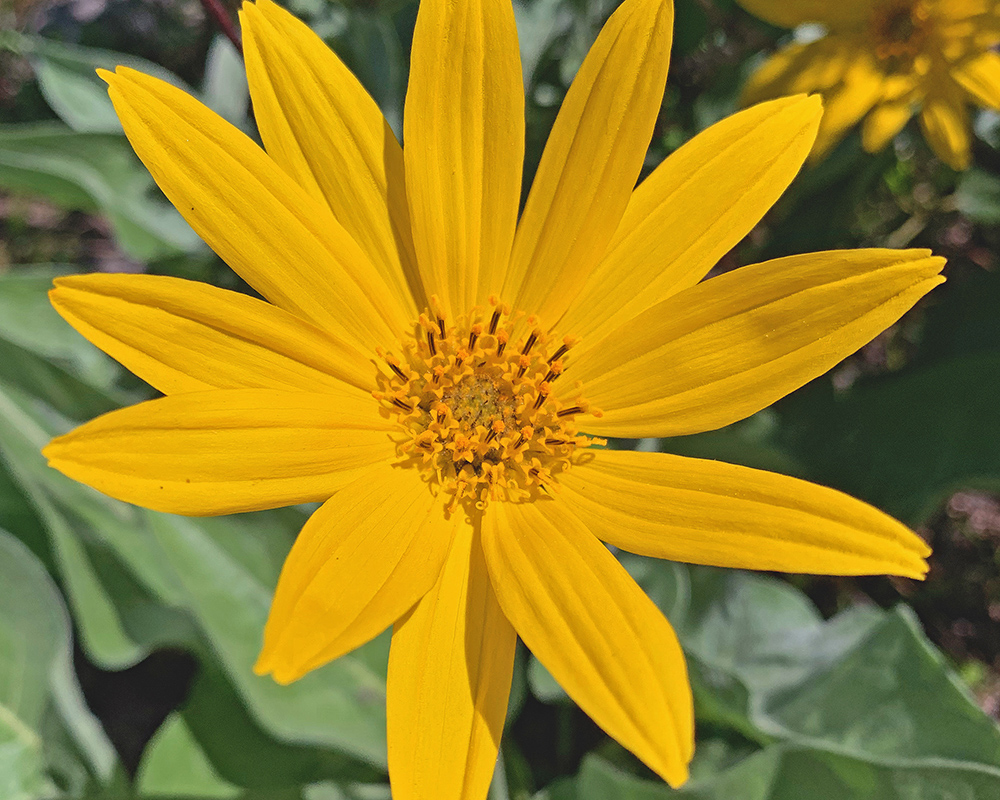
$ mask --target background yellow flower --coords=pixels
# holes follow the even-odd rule
[[[737,0],[741,5],[762,19],[785,28],[816,22],[827,29],[816,41],[789,44],[768,59],[750,78],[741,97],[744,105],[787,94],[816,91],[823,94],[826,110],[812,156],[816,160],[826,155],[854,125],[864,118],[861,141],[868,152],[879,152],[917,112],[925,138],[938,157],[958,171],[968,168],[971,158],[969,104],[1000,109],[1000,56],[991,49],[1000,39],[1000,5],[994,0],[845,0],[836,3],[813,0]]]

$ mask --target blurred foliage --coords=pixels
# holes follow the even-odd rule
[[[190,520],[125,506],[48,470],[38,450],[52,436],[104,411],[150,396],[147,389],[75,334],[49,307],[45,293],[55,275],[94,269],[141,269],[242,288],[161,197],[125,140],[95,69],[124,63],[181,85],[252,136],[255,130],[241,61],[192,0],[70,0],[0,7],[0,594],[0,798],[97,797],[303,798],[307,800],[386,800],[384,707],[387,635],[286,688],[251,673],[279,567],[307,509]],[[626,566],[676,626],[687,654],[696,701],[699,744],[691,783],[679,792],[667,788],[582,716],[539,663],[519,653],[505,739],[490,800],[657,800],[676,796],[702,800],[1000,798],[1000,732],[954,669],[973,682],[984,705],[1000,690],[1000,636],[978,634],[1000,618],[1000,506],[978,492],[1000,491],[1000,272],[1000,117],[982,112],[976,122],[976,167],[960,176],[937,162],[909,130],[881,155],[868,156],[851,137],[825,162],[804,172],[764,221],[717,269],[824,247],[924,246],[950,257],[949,281],[904,321],[826,376],[744,423],[686,439],[619,443],[739,462],[807,477],[854,493],[928,532],[942,555],[926,587],[882,579],[789,581],[621,556]],[[729,0],[677,0],[672,70],[646,171],[700,130],[733,111],[741,80],[783,33],[747,16]],[[615,0],[515,0],[528,105],[526,187],[563,94]],[[289,5],[334,47],[369,89],[399,133],[415,0],[290,0]],[[927,641],[913,608],[954,662]]]

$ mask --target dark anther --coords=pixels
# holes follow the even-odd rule
[[[390,368],[400,380],[406,381],[406,377],[400,368],[391,362],[387,362]]]
[[[565,446],[571,444],[571,442],[565,439],[555,438],[548,438],[544,441],[546,445],[555,446]]]
[[[554,371],[550,370],[542,381],[546,382],[550,382],[554,380],[561,374]]]
[[[412,408],[404,402],[398,398],[393,397],[392,401],[393,405],[407,412],[411,412]]]
[[[497,355],[499,356],[503,354],[506,345],[506,341],[499,341],[497,349]]]
[[[569,346],[563,343],[557,350],[546,362],[550,364],[568,352]]]
[[[499,310],[495,310],[491,318],[489,329],[489,334],[491,335],[495,334],[501,316],[501,312]]]
[[[534,402],[533,409],[536,410],[540,409],[544,403],[546,399],[546,395],[540,393]]]
[[[431,356],[436,355],[436,346],[433,332],[428,330],[427,333],[427,341]]]
[[[560,410],[557,414],[558,417],[563,417],[572,415],[578,413],[582,413],[583,409],[578,406],[573,406],[568,408]]]
[[[478,336],[475,331],[470,331],[469,338],[468,347],[471,352],[474,349]]]
[[[446,338],[445,321],[441,318],[437,319],[440,335],[442,339]]]
[[[527,355],[531,350],[537,340],[537,336],[536,332],[532,332],[525,344],[522,350],[522,355]]]
[[[484,440],[484,443],[488,443],[492,441],[497,435],[496,431],[491,429],[488,434]]]

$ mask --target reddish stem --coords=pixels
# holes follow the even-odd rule
[[[201,0],[201,4],[208,14],[212,17],[219,28],[233,44],[240,55],[244,55],[240,36],[231,17],[227,11],[223,6],[220,0]]]

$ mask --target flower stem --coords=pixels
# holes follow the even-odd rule
[[[221,30],[232,43],[242,58],[243,50],[240,35],[235,26],[233,20],[226,9],[222,5],[221,0],[201,0],[201,4],[205,10],[212,18]]]

